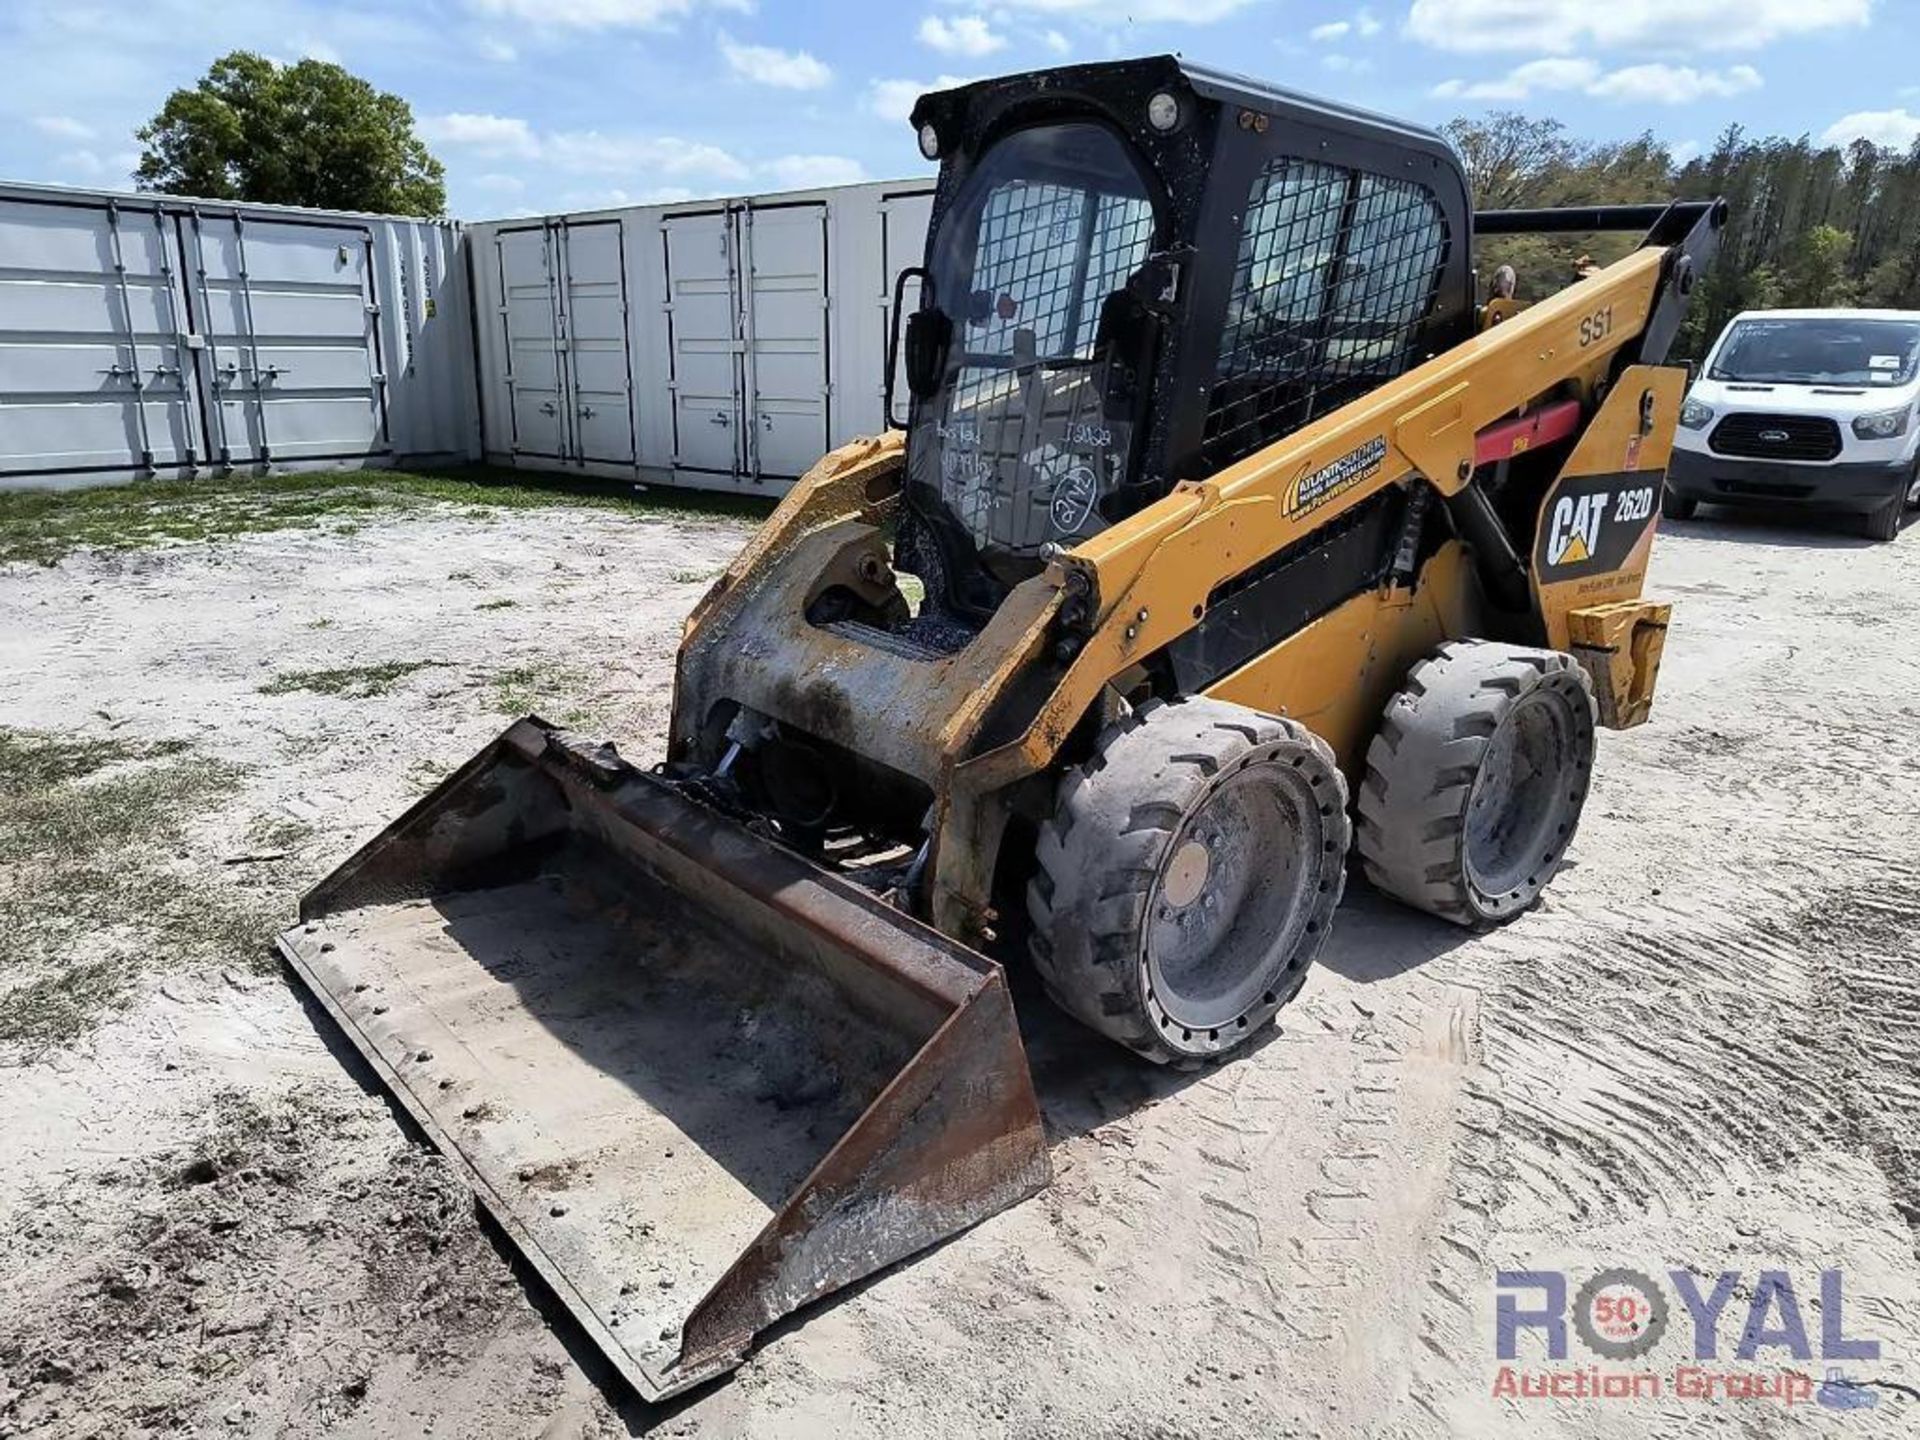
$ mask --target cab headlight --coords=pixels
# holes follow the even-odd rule
[[[1899,408],[1855,417],[1851,423],[1856,437],[1862,440],[1881,440],[1895,438],[1906,432],[1911,411],[1910,405]]]
[[[1689,398],[1682,405],[1678,422],[1682,427],[1692,430],[1702,429],[1713,419],[1714,413],[1712,408],[1696,400]]]

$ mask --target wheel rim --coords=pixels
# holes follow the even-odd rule
[[[1185,1039],[1219,1040],[1222,1032],[1245,1027],[1250,1012],[1279,1000],[1273,989],[1303,930],[1316,925],[1311,913],[1318,888],[1312,881],[1323,845],[1319,800],[1297,769],[1257,763],[1241,769],[1210,790],[1183,821],[1149,897],[1150,917],[1145,946],[1148,976],[1156,1006]]]
[[[1581,802],[1579,728],[1563,696],[1545,685],[1521,697],[1500,723],[1481,762],[1469,796],[1465,828],[1465,858],[1468,878],[1478,892],[1494,902],[1524,900],[1543,886],[1559,856]]]

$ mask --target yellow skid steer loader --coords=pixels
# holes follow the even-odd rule
[[[898,277],[894,363],[908,393],[898,429],[836,450],[799,481],[686,623],[665,764],[650,773],[531,717],[520,721],[309,894],[282,953],[578,1320],[643,1397],[658,1399],[734,1367],[770,1322],[987,1217],[1049,1183],[1046,1139],[1001,963],[1028,964],[1063,1009],[1146,1061],[1191,1067],[1231,1057],[1297,993],[1333,922],[1351,863],[1382,891],[1458,925],[1494,926],[1528,909],[1560,865],[1585,801],[1596,730],[1647,718],[1669,609],[1640,595],[1685,376],[1661,364],[1726,213],[1718,203],[1474,215],[1457,155],[1434,133],[1162,57],[1017,75],[923,96],[912,117],[922,153],[941,164],[925,261]],[[1644,233],[1637,251],[1531,308],[1475,296],[1475,235],[1607,229]]]

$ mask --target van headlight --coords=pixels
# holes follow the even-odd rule
[[[1906,432],[1911,412],[1911,406],[1903,406],[1896,409],[1858,416],[1852,420],[1852,428],[1857,438],[1864,440],[1883,440],[1898,437]]]
[[[1696,400],[1689,398],[1682,405],[1679,418],[1679,424],[1686,429],[1697,430],[1704,428],[1713,418],[1714,414],[1712,408]]]

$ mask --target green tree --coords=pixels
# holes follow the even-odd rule
[[[251,52],[237,51],[217,59],[194,88],[174,90],[155,117],[136,134],[144,149],[135,177],[141,189],[211,198],[436,217],[445,211],[444,169],[414,132],[412,111],[403,99],[380,91],[336,64],[307,59],[285,67]]]
[[[1854,237],[1829,224],[1818,224],[1800,234],[1792,247],[1785,277],[1785,290],[1792,307],[1819,308],[1851,305],[1855,300],[1856,286],[1849,272]]]

